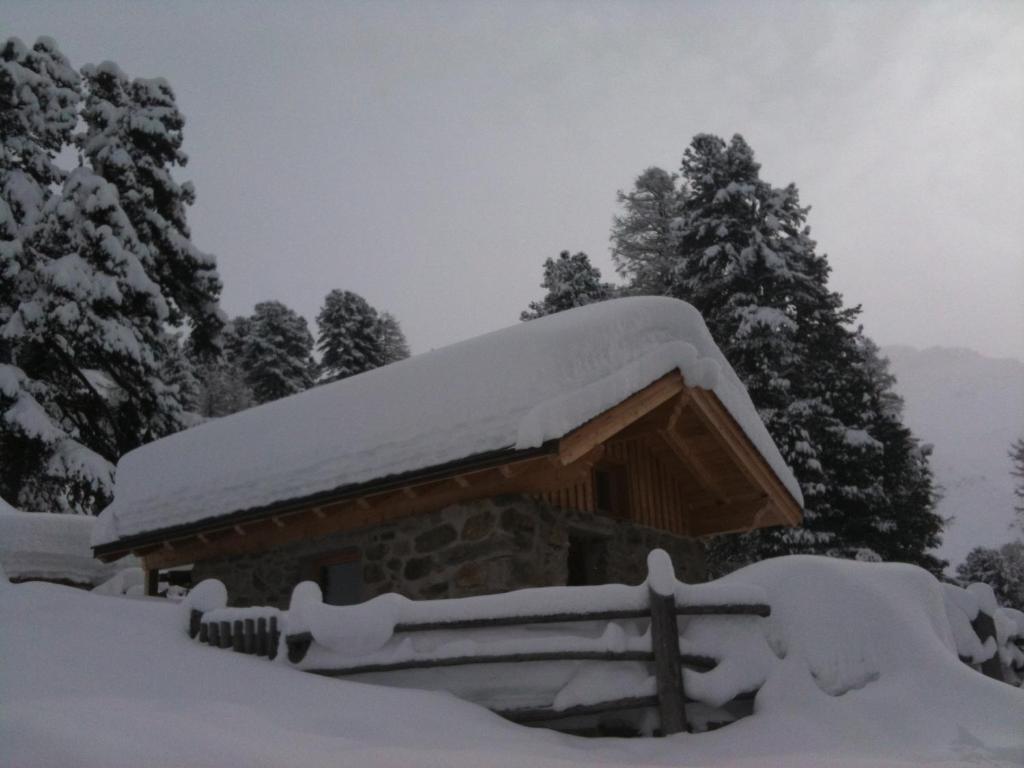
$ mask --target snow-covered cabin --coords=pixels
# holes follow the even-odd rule
[[[124,456],[118,464],[114,502],[100,515],[93,541],[96,556],[108,560],[133,552],[152,570],[195,562],[194,578],[219,577],[239,603],[283,604],[301,579],[319,580],[328,602],[354,602],[391,590],[413,597],[463,596],[527,587],[642,579],[646,552],[658,546],[671,553],[682,578],[696,582],[704,577],[702,536],[767,526],[799,524],[801,492],[736,376],[714,343],[696,309],[675,299],[648,297],[613,300],[522,323],[195,427],[148,444]]]

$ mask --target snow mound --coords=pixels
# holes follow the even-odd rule
[[[126,558],[108,566],[93,558],[89,543],[97,518],[68,514],[32,513],[19,511],[0,499],[0,564],[9,579],[20,581],[38,579],[69,582],[80,585],[96,585],[109,579],[120,569],[133,564],[135,558]]]
[[[773,608],[772,618],[759,622],[773,652],[752,716],[718,731],[660,739],[582,740],[514,726],[449,695],[328,679],[254,657],[199,645],[182,632],[178,605],[158,600],[123,600],[47,584],[0,585],[0,642],[6,663],[0,665],[0,764],[26,767],[209,766],[287,765],[302,768],[343,765],[490,768],[528,765],[567,768],[620,765],[877,768],[897,766],[1018,766],[1024,763],[1024,692],[981,675],[958,660],[945,613],[942,585],[914,567],[793,557],[754,565],[723,580],[727,584],[763,588]],[[605,697],[610,691],[650,686],[640,667],[630,666],[609,677],[590,664],[577,669],[558,704]],[[693,633],[696,624],[685,626],[682,638],[711,643]],[[497,684],[508,678],[507,667],[494,675]]]
[[[435,466],[502,449],[530,449],[560,437],[672,371],[679,370],[688,383],[714,392],[798,502],[802,502],[799,488],[759,418],[746,391],[711,338],[699,313],[687,303],[663,297],[639,297],[607,301],[523,323],[219,419],[151,443],[124,455],[118,466],[114,501],[102,514],[92,542],[97,546],[140,533],[180,525]]]

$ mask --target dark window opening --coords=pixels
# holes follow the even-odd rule
[[[349,549],[319,561],[317,565],[317,577],[323,593],[324,603],[332,605],[349,605],[361,602],[363,585],[361,560],[358,549]]]
[[[594,468],[593,479],[595,506],[598,512],[618,517],[628,517],[628,485],[625,465],[609,464]]]
[[[607,573],[608,549],[606,539],[602,537],[575,532],[570,532],[567,556],[567,586],[598,585],[608,583]]]

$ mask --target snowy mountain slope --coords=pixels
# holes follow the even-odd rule
[[[938,511],[945,517],[955,517],[947,529],[940,553],[956,567],[974,546],[997,546],[1019,535],[1009,529],[1013,519],[1013,481],[1008,453],[1011,442],[1024,435],[1024,361],[992,358],[968,349],[935,347],[921,350],[905,346],[890,346],[881,350],[889,359],[897,381],[896,389],[906,400],[906,422],[921,439],[934,445],[932,464],[937,480],[945,492]]]

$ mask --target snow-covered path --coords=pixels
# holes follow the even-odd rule
[[[775,649],[784,653],[759,696],[756,715],[716,732],[663,739],[588,740],[514,726],[481,709],[443,694],[385,688],[316,677],[271,662],[198,645],[184,636],[180,606],[163,601],[102,596],[47,584],[0,585],[0,764],[12,766],[335,766],[436,766],[440,767],[654,765],[807,766],[1024,765],[1024,692],[982,677],[957,661],[948,648],[949,633],[925,572],[898,566],[828,562],[817,558],[787,558],[740,572],[731,578],[759,582],[776,606],[768,633]],[[833,697],[821,689],[858,683],[864,686]]]

